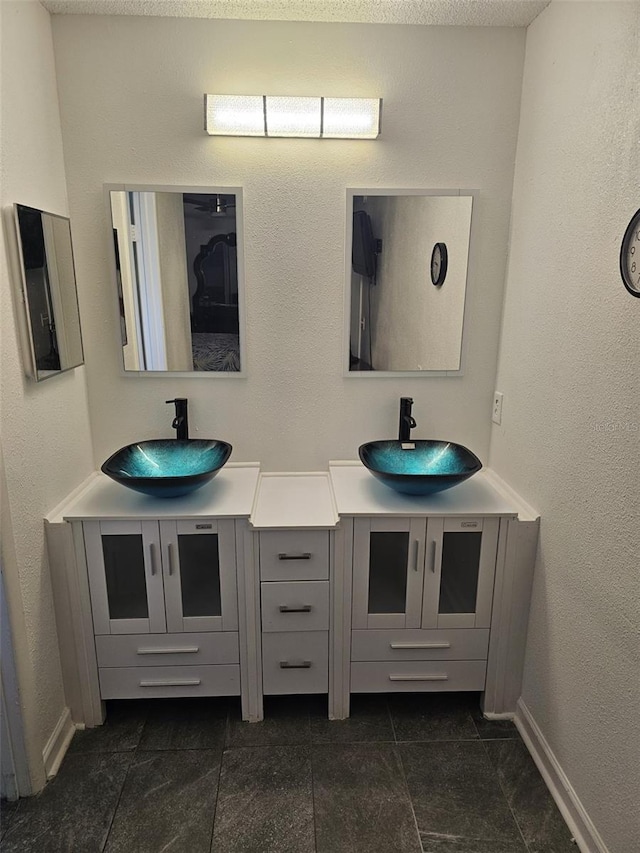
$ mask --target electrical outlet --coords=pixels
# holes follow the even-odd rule
[[[492,413],[492,421],[500,426],[502,418],[503,398],[503,393],[496,391],[494,393]]]

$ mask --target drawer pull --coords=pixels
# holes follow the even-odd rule
[[[451,647],[450,642],[431,642],[429,643],[390,643],[390,648],[393,649],[409,650],[416,649],[414,650],[435,649],[446,649]]]
[[[189,646],[191,647],[159,648],[137,648],[137,655],[165,654],[172,654],[195,653],[199,652],[199,646]]]
[[[447,674],[417,675],[394,675],[389,675],[389,680],[393,682],[400,681],[414,682],[425,681],[445,681],[449,679]]]
[[[284,613],[292,613],[311,612],[312,608],[312,605],[307,604],[303,605],[296,606],[282,605],[279,606],[279,612]]]
[[[431,572],[435,574],[436,568],[436,561],[437,543],[434,539],[431,544],[431,558],[430,562]]]
[[[169,679],[159,679],[157,680],[142,680],[138,683],[141,687],[178,686],[199,686],[201,683],[201,679],[177,679],[173,680]]]
[[[312,558],[312,554],[308,552],[298,554],[278,553],[278,558],[280,561],[291,560],[309,560]]]
[[[168,570],[170,577],[174,572],[174,547],[173,543],[169,543],[168,548]]]
[[[311,668],[312,664],[311,661],[292,662],[286,661],[280,661],[279,665],[281,669],[304,669]]]

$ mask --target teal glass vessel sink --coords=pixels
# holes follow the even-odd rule
[[[123,447],[111,456],[101,467],[102,472],[120,484],[136,491],[156,497],[169,498],[187,494],[199,488],[214,477],[231,456],[232,446],[224,441],[199,439],[159,439],[139,442]]]
[[[466,480],[482,468],[482,463],[471,451],[459,444],[437,440],[413,440],[402,443],[398,440],[381,440],[367,443],[359,446],[359,455],[362,462],[372,475],[397,492],[413,495],[428,495],[448,489]]]

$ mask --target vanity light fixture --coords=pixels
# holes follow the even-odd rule
[[[285,96],[235,95],[205,94],[205,129],[210,136],[244,136],[354,139],[374,139],[379,136],[382,100],[377,98],[292,97]]]

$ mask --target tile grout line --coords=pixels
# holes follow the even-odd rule
[[[128,765],[121,787],[105,839],[104,845],[102,846],[101,851],[105,851],[107,847],[118,809],[120,805],[125,786],[129,775],[130,770],[133,764],[147,724],[149,716],[149,711],[147,706],[144,717],[144,721],[141,728],[138,740],[134,749],[130,751],[131,755],[131,759]]]
[[[387,694],[385,703],[390,722],[394,740],[394,750],[398,758],[403,782],[413,818],[418,840],[418,850],[423,853],[423,846],[412,797],[409,788],[401,752],[399,749],[399,743],[397,739],[393,717],[389,704],[389,694]]]
[[[314,747],[310,710],[309,712],[309,753],[311,777],[311,798],[312,808],[313,830],[313,850],[317,853],[318,847],[315,799],[314,771],[313,767]]]
[[[219,768],[217,782],[215,801],[214,804],[211,825],[209,850],[213,852],[215,821],[219,796],[220,792],[221,782],[222,768],[229,725],[230,711],[230,704],[227,699],[227,711],[225,721],[225,729],[222,741],[222,747],[220,751],[219,762]]]
[[[485,753],[495,775],[499,788],[516,825],[526,851],[530,853],[530,849],[519,822],[500,779],[497,769],[494,765],[490,755],[486,741],[481,740]]]

